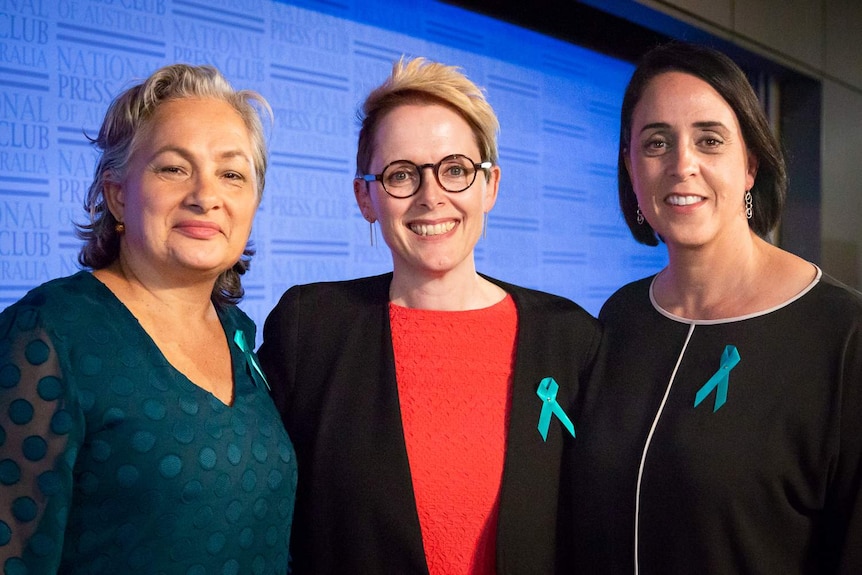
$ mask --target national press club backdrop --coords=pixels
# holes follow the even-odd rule
[[[43,281],[76,272],[79,246],[72,223],[86,221],[82,206],[97,157],[85,134],[95,136],[112,97],[164,64],[179,62],[215,65],[236,87],[258,90],[272,104],[276,121],[269,131],[270,163],[263,200],[251,235],[257,253],[243,282],[247,294],[241,306],[260,325],[283,292],[293,284],[377,274],[391,269],[390,253],[382,241],[371,247],[368,225],[361,217],[352,194],[357,132],[356,112],[366,93],[386,77],[393,62],[403,55],[420,56],[459,66],[486,91],[502,125],[499,141],[502,178],[499,199],[489,218],[487,236],[476,246],[477,269],[492,276],[572,298],[595,314],[609,294],[623,283],[659,270],[666,262],[665,250],[636,245],[619,214],[616,197],[616,158],[620,101],[633,66],[574,45],[432,0],[0,0],[0,310]]]

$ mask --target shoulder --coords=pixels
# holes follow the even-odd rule
[[[850,287],[825,273],[822,274],[817,290],[812,290],[814,295],[828,299],[829,301],[858,311],[862,311],[862,293]]]
[[[797,310],[808,318],[807,323],[809,328],[814,324],[823,324],[824,329],[836,332],[842,330],[862,331],[862,293],[844,284],[835,278],[823,273],[816,285],[796,302],[799,306],[793,305],[789,309]]]
[[[382,275],[341,281],[321,282],[296,285],[288,289],[282,297],[282,300],[289,299],[303,300],[303,302],[350,302],[355,303],[388,301],[388,290],[392,275],[392,273]]]
[[[633,310],[638,308],[649,307],[649,294],[650,286],[655,276],[653,275],[626,284],[615,291],[606,301],[603,305],[599,315],[600,320],[604,322],[613,317],[620,314],[629,315]]]
[[[51,298],[72,298],[82,295],[89,295],[100,282],[94,278],[90,272],[81,271],[73,275],[57,278],[48,281],[32,289],[18,302],[27,305],[31,305],[35,302],[41,302],[46,299]]]
[[[503,289],[512,297],[518,312],[517,343],[520,370],[523,375],[535,368],[548,369],[553,366],[557,369],[572,369],[576,371],[576,379],[581,381],[593,364],[601,337],[602,330],[599,321],[582,307],[568,298],[538,290],[519,286],[483,276]]]
[[[38,353],[44,362],[49,356],[68,357],[72,350],[77,350],[78,358],[106,353],[107,343],[128,341],[127,330],[111,320],[109,306],[99,289],[100,283],[87,272],[81,272],[72,276],[51,280],[32,289],[23,297],[0,313],[0,342],[6,339],[7,345],[0,344],[0,355],[12,352],[18,344],[8,345],[10,341],[27,345],[28,353]]]
[[[253,342],[256,330],[256,326],[253,320],[241,309],[235,305],[227,305],[217,309],[219,315],[222,320],[227,335],[233,337],[233,330],[239,329],[245,332],[246,336],[251,336]]]
[[[385,309],[388,304],[389,285],[391,280],[391,274],[382,275],[343,281],[323,282],[295,285],[287,290],[270,313],[266,321],[267,325],[307,324],[316,329],[331,330],[333,325],[352,320],[372,310]]]
[[[65,312],[66,315],[75,315],[79,313],[90,304],[93,282],[97,282],[90,273],[81,271],[74,275],[51,280],[40,285],[27,292],[22,298],[8,307],[0,313],[0,326],[13,319],[26,317],[38,318],[42,321],[48,320],[55,315]]]
[[[565,297],[535,289],[519,286],[486,276],[482,276],[486,279],[499,286],[512,296],[520,313],[569,313],[583,318],[588,321],[595,321],[594,317],[581,306],[575,302]]]

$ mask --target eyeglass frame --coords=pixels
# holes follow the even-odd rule
[[[493,167],[493,162],[489,160],[477,163],[473,161],[470,157],[464,154],[451,154],[446,156],[436,163],[417,164],[409,160],[403,159],[395,160],[386,165],[379,174],[365,174],[357,177],[367,183],[378,181],[385,192],[390,196],[397,199],[407,199],[417,194],[422,187],[424,170],[431,167],[435,180],[441,189],[449,193],[461,193],[471,188],[475,182],[480,170],[488,170]],[[406,163],[415,167],[419,176],[419,180],[415,190],[410,194],[406,196],[397,196],[391,193],[387,188],[383,180],[383,176],[389,167],[398,163]],[[438,170],[446,160],[459,157],[466,159],[474,168],[473,178],[467,186],[459,190],[448,190],[440,181]]]

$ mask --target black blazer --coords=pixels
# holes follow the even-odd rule
[[[288,290],[266,320],[259,357],[271,385],[273,398],[297,452],[299,475],[291,551],[294,573],[428,574],[401,422],[388,309],[391,274],[353,280],[295,286]],[[561,453],[567,432],[555,417],[545,442],[537,429],[542,402],[536,393],[539,382],[550,375],[561,385],[557,399],[569,415],[591,368],[600,336],[598,321],[570,300],[489,279],[512,295],[518,311],[518,331],[512,402],[501,491],[497,540],[497,574],[552,574],[556,558],[558,500]]]

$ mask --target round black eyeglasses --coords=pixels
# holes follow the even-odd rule
[[[379,181],[386,192],[391,196],[397,198],[407,198],[416,194],[422,185],[423,173],[426,168],[432,169],[436,180],[442,189],[451,193],[463,192],[472,186],[480,169],[486,170],[492,167],[492,161],[476,163],[464,155],[456,154],[445,157],[435,164],[425,164],[419,165],[407,160],[397,160],[385,166],[380,174],[368,174],[360,177],[367,182]]]

